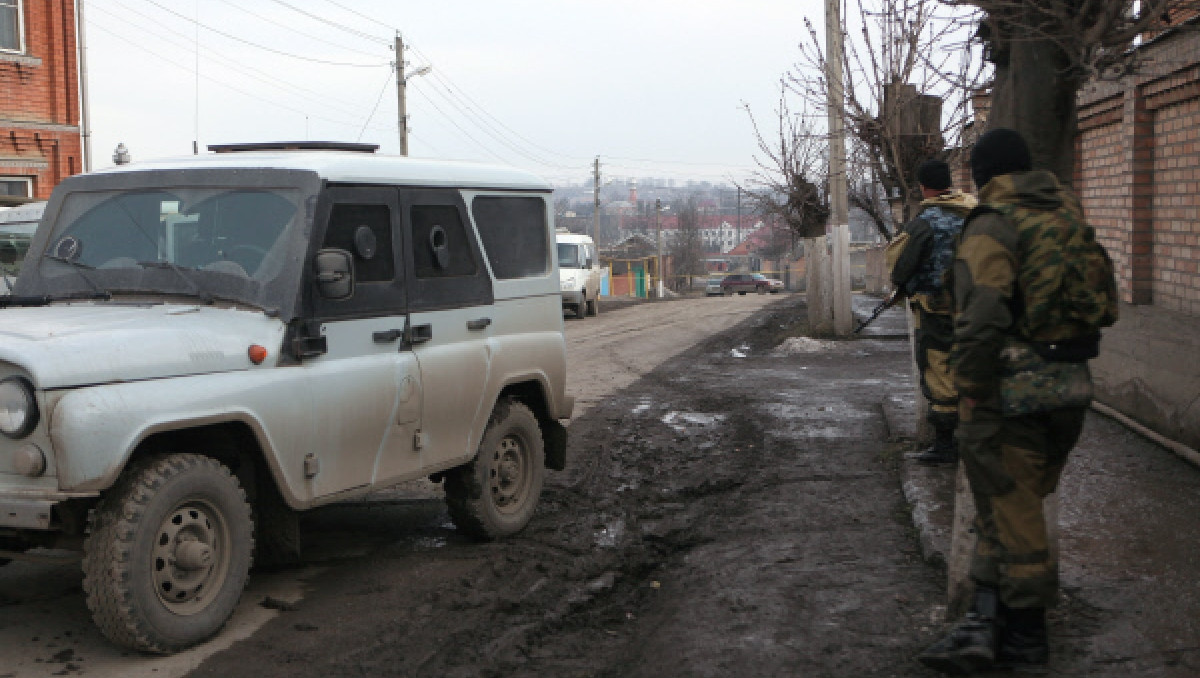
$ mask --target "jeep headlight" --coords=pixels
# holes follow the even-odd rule
[[[26,379],[19,377],[11,377],[0,381],[0,433],[14,439],[19,439],[28,435],[37,424],[38,413],[32,387]]]

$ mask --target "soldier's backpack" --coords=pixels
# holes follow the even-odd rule
[[[1101,244],[1096,241],[1094,229],[1083,221],[1082,210],[1074,196],[1066,194],[1063,205],[1054,210],[1036,210],[1013,204],[989,204],[984,208],[1001,213],[1017,226],[1019,267],[1015,302],[1018,334],[1038,347],[1048,347],[1047,352],[1077,340],[1091,346],[1087,350],[1091,355],[1069,356],[1065,359],[1094,357],[1100,330],[1115,323],[1118,316],[1118,295],[1112,262]]]

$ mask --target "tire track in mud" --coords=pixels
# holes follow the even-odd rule
[[[825,376],[880,372],[869,356],[847,363],[844,355],[802,357],[807,370],[792,375],[765,354],[778,338],[772,327],[793,330],[803,307],[794,298],[679,354],[643,378],[605,398],[572,423],[567,471],[549,476],[539,510],[527,530],[510,541],[473,544],[449,536],[448,547],[418,550],[402,544],[384,548],[318,582],[319,594],[241,648],[211,661],[194,675],[219,677],[252,671],[260,677],[333,675],[563,677],[873,675],[926,675],[910,658],[932,634],[930,614],[942,592],[934,574],[921,563],[915,544],[895,517],[904,506],[895,472],[880,460],[884,424],[873,419],[847,424],[842,438],[803,437],[806,423],[783,423],[770,407],[776,395],[813,387]],[[745,346],[750,358],[731,358],[730,347]],[[862,409],[872,396],[862,388]]]

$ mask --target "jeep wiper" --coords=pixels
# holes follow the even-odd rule
[[[169,261],[163,260],[156,260],[154,261],[138,261],[137,263],[140,267],[147,268],[168,269],[174,271],[191,289],[191,294],[196,297],[207,303],[212,303],[214,296],[204,291],[177,265]]]
[[[111,293],[104,291],[95,292],[80,292],[55,295],[27,296],[0,295],[0,308],[44,306],[57,301],[88,300],[111,300]]]
[[[49,259],[69,265],[92,290],[93,294],[98,295],[106,295],[108,293],[101,290],[83,271],[86,270],[94,270],[94,267],[83,263],[74,258],[70,258],[49,252],[42,254],[42,258]]]

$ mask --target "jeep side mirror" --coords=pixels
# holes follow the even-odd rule
[[[321,249],[316,254],[315,261],[316,279],[319,291],[323,297],[336,300],[351,297],[354,291],[354,273],[353,258],[350,252],[339,249]]]

